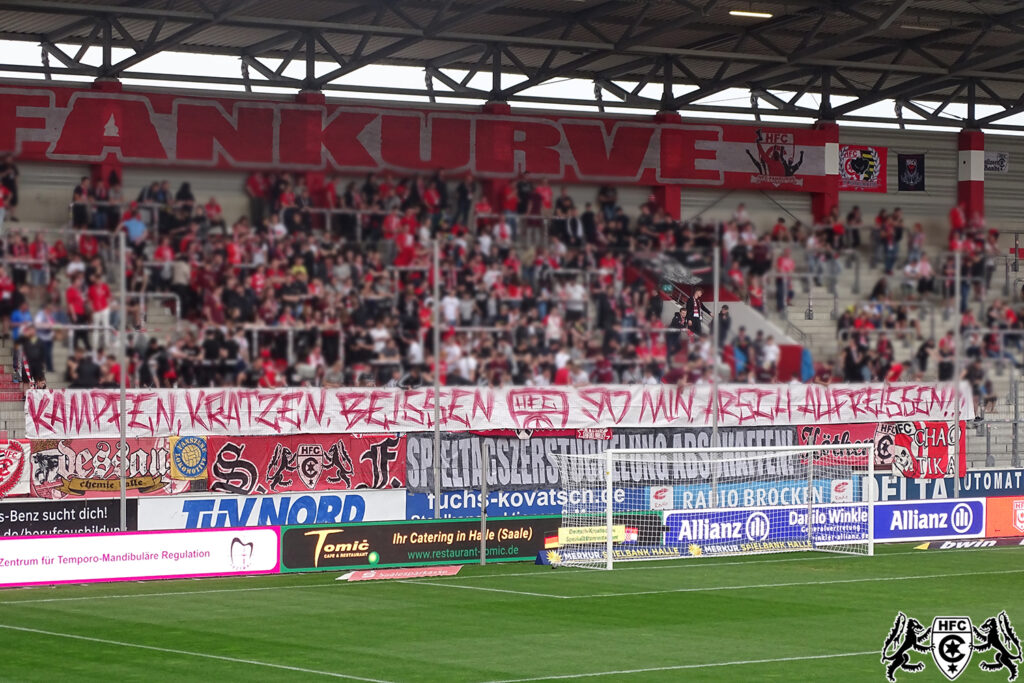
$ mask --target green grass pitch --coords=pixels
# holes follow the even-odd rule
[[[469,682],[555,680],[616,681],[883,681],[880,649],[898,609],[928,625],[935,615],[970,616],[976,623],[1005,609],[1024,634],[1024,548],[923,552],[903,545],[881,547],[874,558],[811,553],[622,564],[613,572],[509,564],[465,567],[459,576],[411,581],[337,582],[337,572],[241,578],[83,585],[0,591],[0,679],[5,681],[340,680]],[[944,680],[926,653],[924,673],[898,673],[897,679],[911,683]],[[978,655],[958,681],[1004,681],[1006,672],[982,673]]]

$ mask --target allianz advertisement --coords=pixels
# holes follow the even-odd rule
[[[836,504],[816,507],[809,511],[806,505],[798,507],[740,509],[708,511],[671,511],[664,514],[665,545],[682,547],[687,555],[698,556],[703,555],[768,552],[811,549],[813,543],[865,542],[868,535],[868,507],[864,505],[848,505]]]
[[[138,529],[143,530],[223,528],[253,527],[404,520],[406,513],[405,490],[366,490],[359,492],[320,492],[248,496],[226,495],[155,497],[138,500]]]
[[[746,553],[809,549],[814,544],[837,544],[866,541],[868,534],[868,507],[863,504],[822,504],[809,511],[807,506],[799,506],[705,511],[673,510],[662,513],[666,545],[682,547],[688,555],[708,555],[742,552]],[[982,537],[985,529],[985,499],[960,499],[951,501],[922,501],[876,504],[873,509],[874,539],[880,542]]]

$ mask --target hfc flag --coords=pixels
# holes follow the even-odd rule
[[[905,191],[925,191],[925,154],[898,154],[898,190],[902,192]]]

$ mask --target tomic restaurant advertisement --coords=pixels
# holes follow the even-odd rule
[[[274,528],[153,532],[10,538],[0,539],[0,587],[133,580],[182,578],[277,573],[279,560],[279,528]]]
[[[479,561],[481,533],[479,517],[455,520],[423,520],[327,526],[309,526],[287,527],[282,530],[282,572],[320,571],[474,563]],[[561,521],[561,516],[525,516],[488,519],[486,531],[487,561],[492,562],[534,560],[544,545],[544,538],[556,533]]]

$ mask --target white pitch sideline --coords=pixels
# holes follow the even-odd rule
[[[830,580],[723,586],[693,587],[630,592],[604,593],[570,596],[561,596],[567,599],[586,599],[635,596],[680,593],[689,593],[760,589],[805,586],[897,581],[948,578],[970,576],[1015,574],[1024,573],[1024,569],[1011,569],[977,572],[968,572],[899,576],[890,575],[882,577],[874,577]]]
[[[898,576],[890,575],[879,577],[757,584],[693,587],[641,591],[576,595],[564,595],[513,590],[454,584],[447,582],[420,580],[402,580],[398,583],[499,593],[553,599],[577,600],[685,593],[718,592],[808,586],[935,579],[971,576],[1016,574],[1024,573],[1023,569],[996,570],[980,572],[965,572]]]
[[[738,660],[734,661],[679,665],[647,668],[559,675],[491,681],[485,683],[527,683],[537,681],[560,680],[566,680],[607,676],[638,674],[671,671],[696,670],[719,667],[765,664],[864,656],[872,655],[879,656],[879,650],[870,651],[799,656],[754,660]]]
[[[468,586],[460,584],[455,584],[447,582],[431,582],[419,580],[398,580],[398,583],[422,585],[458,589],[511,594],[545,598],[562,599],[568,599],[569,596],[504,589],[492,588],[476,586]]]
[[[15,631],[60,638],[79,640],[121,647],[147,650],[170,654],[217,660],[233,663],[295,672],[370,683],[392,683],[389,681],[334,672],[324,671],[260,661],[244,659],[206,653],[167,648],[127,642],[111,640],[93,637],[4,624],[0,624],[0,629]]]

